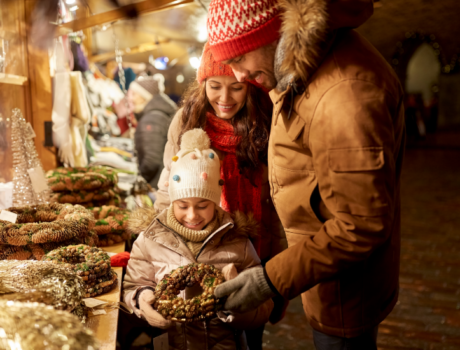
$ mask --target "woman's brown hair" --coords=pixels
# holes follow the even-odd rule
[[[267,164],[267,153],[272,111],[273,105],[268,95],[261,89],[256,87],[252,84],[248,82],[247,96],[245,104],[230,121],[234,129],[235,135],[240,136],[241,140],[236,149],[236,156],[240,173],[246,177],[254,184],[253,177],[261,163]],[[200,84],[195,80],[189,87],[185,93],[181,103],[183,109],[181,119],[181,135],[187,131],[196,128],[201,128],[205,129],[206,121],[206,113],[213,110],[206,95],[206,81]]]

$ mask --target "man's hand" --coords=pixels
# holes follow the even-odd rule
[[[234,311],[238,313],[244,313],[255,309],[265,302],[267,300],[275,296],[276,294],[271,288],[265,277],[264,272],[262,267],[255,267],[244,271],[235,278],[220,285],[216,288],[214,293],[217,298],[228,297],[224,307],[228,310]]]
[[[167,320],[159,313],[153,309],[152,304],[154,300],[154,295],[153,291],[147,289],[147,290],[142,291],[139,297],[139,308],[141,311],[142,315],[147,321],[150,325],[157,328],[166,329],[170,327],[173,323],[169,320]]]

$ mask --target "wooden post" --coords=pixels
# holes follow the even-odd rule
[[[38,154],[42,162],[45,171],[56,168],[57,164],[55,153],[55,149],[49,150],[44,147],[45,134],[44,129],[45,121],[51,121],[53,101],[52,94],[52,82],[50,74],[49,57],[48,52],[39,50],[32,45],[27,41],[28,66],[29,76],[29,82],[28,100],[27,102],[30,107],[31,113],[31,123],[36,134],[35,143]],[[25,22],[30,26],[33,10],[37,2],[42,0],[25,0]]]

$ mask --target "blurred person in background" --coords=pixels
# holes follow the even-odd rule
[[[151,186],[156,189],[163,165],[163,155],[167,138],[168,131],[171,121],[177,110],[177,106],[164,92],[164,77],[160,74],[156,74],[152,76],[141,76],[131,83],[128,92],[128,98],[132,104],[133,111],[136,117],[137,123],[135,134],[135,145],[138,155],[139,169],[140,173]]]

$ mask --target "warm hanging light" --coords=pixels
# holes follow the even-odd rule
[[[154,60],[154,64],[153,65],[156,69],[161,70],[166,70],[168,65],[169,60],[168,57],[164,56],[160,57],[159,57]]]
[[[176,76],[176,81],[179,83],[183,83],[185,79],[183,75],[181,74],[180,74]]]
[[[76,0],[66,0],[65,2],[67,3],[65,4],[72,5],[76,3]]]
[[[192,57],[190,57],[189,60],[190,64],[194,69],[198,69],[200,65],[201,59],[201,58],[194,56]]]

